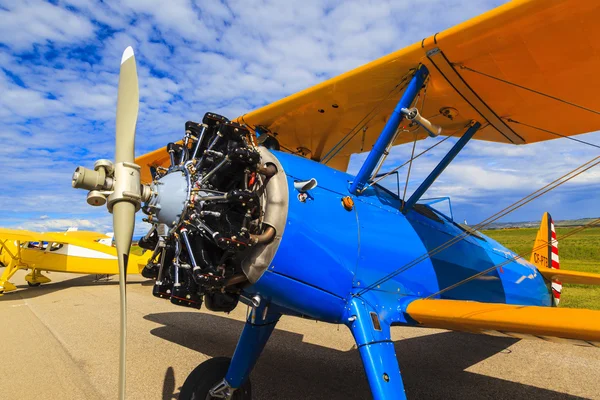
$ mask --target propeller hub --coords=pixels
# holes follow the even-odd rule
[[[149,202],[149,208],[153,210],[159,222],[172,227],[178,224],[184,212],[186,203],[188,199],[189,189],[188,183],[184,171],[178,170],[167,174],[156,181],[151,186],[154,195]]]

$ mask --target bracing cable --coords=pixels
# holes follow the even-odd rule
[[[600,149],[600,145],[595,145],[597,144],[592,143],[566,135],[551,131],[546,129],[520,122],[510,118],[506,118],[506,121],[512,123],[520,125],[541,131],[547,133],[563,138],[568,139],[580,143],[593,147]]]
[[[502,217],[512,212],[548,192],[565,183],[600,163],[600,156],[598,156],[543,187],[498,212],[480,223],[473,228],[473,232],[483,228]],[[434,249],[399,268],[358,292],[358,295],[365,293],[397,275],[413,267],[428,258],[442,251],[467,237],[472,235],[472,232],[467,231],[462,234],[455,237]],[[594,110],[524,86],[509,81],[468,67],[460,64],[453,64],[461,69],[475,73],[533,93],[595,114],[600,115],[600,111]],[[584,141],[528,124],[513,120],[509,118],[508,122],[518,124],[549,133],[559,137],[562,137],[600,149],[600,146]],[[384,175],[380,180],[386,176]]]
[[[412,162],[414,159],[414,155],[417,139],[417,135],[416,133],[414,134],[415,138],[413,144],[412,150],[411,157],[409,161],[409,165],[406,177],[405,185],[403,193],[402,201],[401,206],[401,212],[403,208],[405,203],[405,198],[408,185],[412,166]]]
[[[447,140],[452,137],[462,129],[458,129],[453,132],[428,148],[417,155],[413,159],[413,161],[420,157]],[[408,164],[409,164],[410,160],[409,160],[404,163],[388,172],[377,179],[372,181],[368,183],[363,191],[367,188],[379,182]]]
[[[412,69],[403,76],[398,84],[388,92],[388,94],[375,105],[371,111],[370,111],[341,139],[321,158],[321,163],[326,164],[334,158],[356,135],[359,132],[374,118],[378,115],[385,101],[395,94],[399,94],[406,86],[409,82],[408,78],[413,76],[417,69]]]
[[[520,254],[513,257],[473,275],[443,289],[426,297],[426,299],[431,299],[457,287],[469,282],[481,276],[483,276],[493,271],[519,259],[521,259],[534,252],[542,249],[550,245],[557,244],[559,238],[563,240],[585,229],[595,225],[600,224],[600,218],[592,221],[582,226],[576,228],[561,236],[551,240],[550,243],[545,243],[533,248],[531,251]]]
[[[357,295],[361,295],[369,291],[401,273],[417,265],[423,261],[442,251],[464,239],[472,235],[475,231],[480,230],[495,221],[505,216],[550,191],[556,188],[599,164],[600,164],[600,156],[597,156],[564,175],[505,208],[473,227],[473,231],[467,231],[460,235],[454,237],[446,242],[388,274],[361,290]]]
[[[594,114],[600,115],[600,111],[594,110],[566,100],[541,92],[507,80],[479,71],[461,64],[453,64],[453,66],[457,67],[463,70],[469,71],[498,81],[533,93],[554,100]]]

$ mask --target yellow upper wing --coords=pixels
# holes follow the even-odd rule
[[[60,235],[81,239],[83,240],[96,241],[100,239],[105,239],[110,236],[101,233],[90,231],[84,231],[76,230],[78,231],[56,232],[51,232],[55,235],[61,236]]]
[[[475,119],[487,125],[476,134],[475,139],[520,144],[555,139],[555,135],[508,121],[509,119],[566,135],[574,135],[600,129],[599,114],[519,88],[462,68],[466,67],[594,110],[600,110],[600,43],[596,39],[600,34],[600,3],[591,1],[526,0],[512,2],[360,67],[239,117],[237,121],[253,127],[261,126],[276,135],[282,145],[293,150],[303,147],[309,150],[311,159],[321,160],[332,147],[348,134],[355,134],[346,146],[329,165],[345,170],[350,154],[369,151],[398,100],[405,82],[421,62],[431,73],[425,96],[417,101],[422,115],[445,128],[445,134],[450,134]],[[143,180],[149,181],[148,165],[157,164],[164,165],[168,159],[166,151],[162,149],[135,160],[143,169]],[[452,107],[459,114],[451,120],[439,114],[444,107]],[[413,141],[413,134],[399,134],[395,144]],[[419,138],[427,137],[421,132]]]
[[[54,238],[52,234],[34,232],[25,230],[18,230],[14,229],[0,228],[0,241],[10,240],[12,241],[29,242],[48,241],[52,241]]]
[[[520,338],[533,337],[551,341],[570,340],[581,341],[574,343],[600,346],[600,311],[577,309],[496,304],[451,300],[416,300],[407,306],[407,314],[422,325],[428,327],[492,334],[499,333]]]

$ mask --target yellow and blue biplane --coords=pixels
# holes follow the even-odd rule
[[[557,308],[562,282],[600,284],[600,275],[559,269],[558,241],[599,223],[598,219],[557,237],[550,216],[545,215],[532,253],[518,255],[477,231],[600,163],[600,156],[587,162],[473,227],[466,227],[421,201],[423,195],[470,140],[520,145],[556,139],[596,146],[572,136],[600,129],[600,43],[600,4],[594,1],[514,1],[349,72],[231,120],[208,112],[199,123],[187,121],[183,139],[134,160],[134,141],[139,99],[135,57],[130,47],[123,54],[118,94],[115,162],[98,160],[93,171],[79,166],[73,177],[73,187],[89,190],[88,203],[106,205],[112,213],[121,272],[126,270],[135,212],[142,208],[153,227],[139,244],[160,255],[143,270],[156,279],[152,294],[180,306],[230,312],[241,302],[253,308],[232,358],[213,358],[199,365],[186,379],[179,398],[251,399],[250,373],[282,314],[346,325],[354,336],[374,399],[400,399],[406,396],[390,330],[395,325],[432,327],[600,347],[600,311]],[[452,136],[459,139],[408,199],[379,185],[376,181],[391,146],[421,140],[439,143],[440,138]],[[121,398],[125,392],[125,281],[122,275]],[[351,153],[370,151],[356,176],[345,173]]]

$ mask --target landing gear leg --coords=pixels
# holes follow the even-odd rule
[[[30,273],[25,276],[25,280],[26,280],[29,286],[34,287],[39,286],[43,283],[47,283],[51,282],[51,279],[41,274],[38,270],[34,268],[31,273]]]
[[[249,377],[251,371],[265,346],[281,315],[279,312],[269,310],[269,305],[262,304],[253,309],[246,323],[237,345],[232,359],[222,358],[214,358],[201,364],[189,375],[181,389],[180,400],[221,398],[246,400],[251,398],[251,389]]]
[[[393,342],[391,340],[390,327],[388,323],[379,318],[378,314],[359,298],[355,298],[351,301],[347,324],[355,339],[370,386],[373,398],[377,400],[406,399],[405,392]]]
[[[0,278],[0,295],[6,292],[13,291],[17,289],[15,285],[8,281],[16,273],[19,268],[17,261],[11,260],[5,268],[4,272]]]

